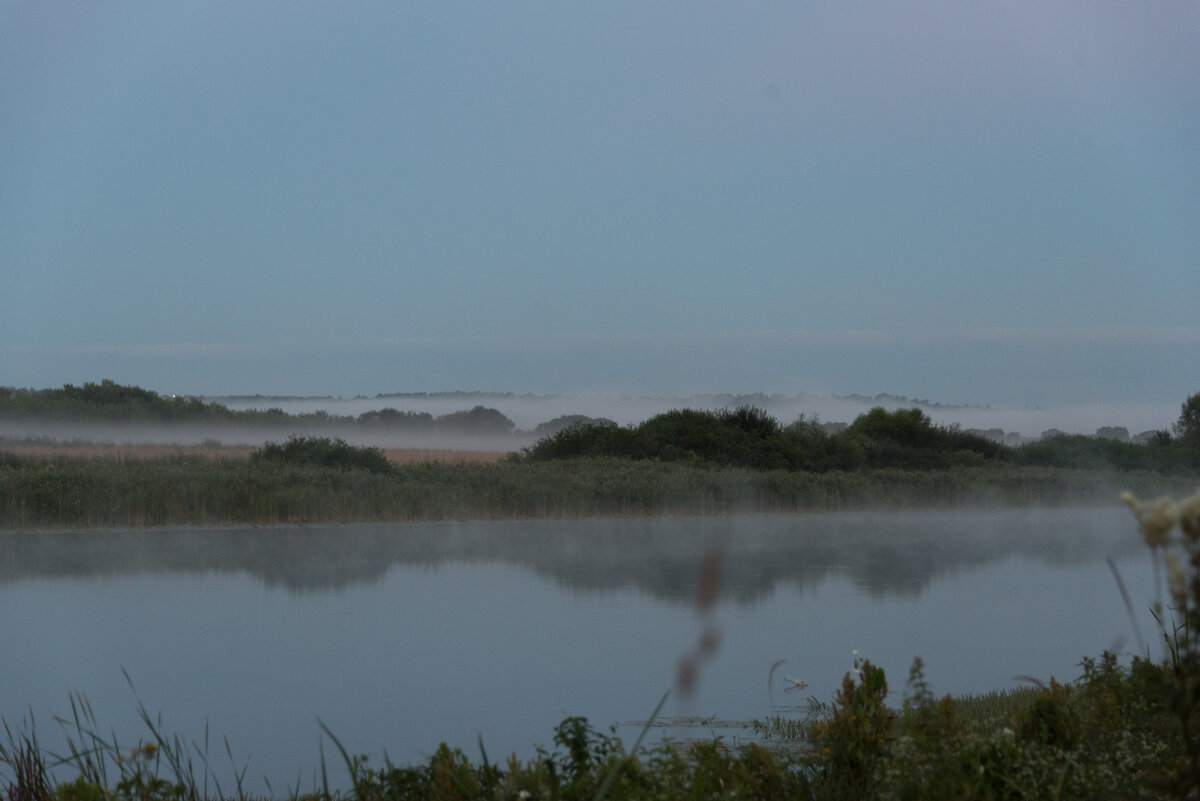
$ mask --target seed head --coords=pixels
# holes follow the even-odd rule
[[[1166,552],[1162,558],[1167,571],[1168,585],[1176,604],[1183,606],[1186,602],[1186,578],[1178,554],[1171,552]]]
[[[1187,538],[1193,545],[1200,543],[1200,489],[1197,492],[1181,501],[1176,507],[1176,512],[1180,527]]]
[[[1177,510],[1169,498],[1164,497],[1148,502],[1141,501],[1130,492],[1126,491],[1121,494],[1121,498],[1133,511],[1138,521],[1144,540],[1148,546],[1155,549],[1163,547],[1168,543],[1168,535],[1178,521]]]

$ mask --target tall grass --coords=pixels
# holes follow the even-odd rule
[[[267,458],[213,460],[191,456],[174,456],[117,463],[110,460],[62,457],[41,461],[0,454],[0,528],[148,526],[183,524],[280,523],[582,517],[936,507],[976,505],[1081,505],[1112,502],[1116,480],[1138,493],[1183,492],[1191,489],[1194,479],[1150,473],[1112,473],[1071,469],[998,465],[952,468],[938,471],[890,469],[812,473],[780,470],[763,471],[612,458],[596,458],[530,463],[432,463],[389,466],[388,470]]]

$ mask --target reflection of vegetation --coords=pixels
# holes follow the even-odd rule
[[[811,587],[830,577],[843,576],[868,592],[880,596],[917,594],[937,578],[1014,556],[1069,565],[1137,548],[1121,525],[1120,509],[1037,510],[934,512],[680,518],[638,518],[565,521],[516,521],[274,528],[266,532],[236,529],[94,532],[37,532],[0,534],[0,582],[61,576],[98,577],[136,573],[247,573],[271,585],[302,593],[381,581],[389,569],[466,562],[502,563],[525,569],[578,592],[602,592],[634,587],[651,597],[686,605],[692,601],[705,543],[724,543],[721,597],[741,603],[760,603],[782,586]]]

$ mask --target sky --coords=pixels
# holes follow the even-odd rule
[[[363,394],[463,390],[542,393],[892,393],[952,404],[1178,403],[1200,388],[1200,5],[1188,2],[784,2],[428,3],[205,0],[150,4],[0,0],[0,385],[43,388],[107,378],[175,394]]]

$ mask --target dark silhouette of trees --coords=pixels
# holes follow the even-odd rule
[[[437,425],[458,432],[476,435],[504,435],[511,434],[515,427],[515,423],[497,410],[477,405],[470,410],[450,413],[436,418]]]
[[[885,467],[928,468],[981,463],[1005,458],[1009,449],[978,436],[934,425],[920,409],[892,411],[874,408],[845,429],[831,434],[814,418],[800,418],[785,427],[760,408],[745,406],[717,411],[682,409],[669,411],[632,426],[581,424],[569,427],[523,451],[530,461],[587,456],[614,456],[665,461],[684,461],[762,470],[773,469],[816,471]]]
[[[1200,391],[1188,397],[1181,406],[1181,413],[1179,418],[1173,426],[1173,432],[1177,438],[1194,447],[1200,447]]]

